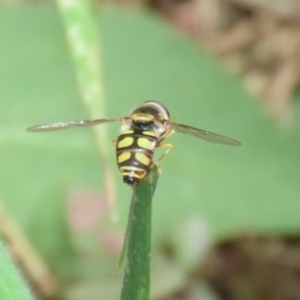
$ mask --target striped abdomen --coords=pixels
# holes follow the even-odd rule
[[[123,177],[124,182],[130,185],[137,185],[142,178],[146,176],[152,165],[152,161],[155,148],[157,143],[157,139],[155,135],[152,131],[133,130],[129,130],[120,134],[117,140],[117,150],[116,148],[117,155],[117,159],[118,167],[120,172]]]

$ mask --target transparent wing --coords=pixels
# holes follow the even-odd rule
[[[177,132],[185,133],[204,140],[209,142],[227,145],[237,146],[241,146],[241,143],[233,139],[220,135],[196,128],[181,124],[173,123],[171,123],[171,127]]]
[[[121,121],[121,119],[119,118],[109,119],[111,118],[107,118],[105,119],[84,120],[76,121],[56,122],[54,123],[42,124],[30,127],[26,129],[26,131],[33,132],[40,132],[55,131],[76,127],[85,127],[92,126],[109,122]]]

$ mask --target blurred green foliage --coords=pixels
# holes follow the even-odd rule
[[[29,287],[24,284],[22,276],[19,271],[11,261],[11,257],[8,252],[4,244],[0,240],[0,262],[1,260],[0,268],[0,272],[1,276],[0,285],[1,299],[6,300],[32,300],[34,299],[30,291]]]
[[[136,105],[148,99],[157,99],[168,107],[175,121],[202,128],[234,138],[242,142],[243,146],[239,148],[214,145],[186,136],[178,134],[170,139],[176,146],[160,165],[163,171],[159,181],[153,204],[153,236],[156,241],[168,234],[179,222],[198,213],[207,221],[214,238],[223,238],[242,231],[254,231],[260,233],[292,233],[298,231],[300,224],[299,212],[300,207],[299,162],[299,140],[294,132],[280,133],[272,122],[262,115],[259,107],[243,89],[240,80],[231,78],[223,71],[218,62],[161,20],[148,13],[108,8],[102,10],[99,19],[102,35],[104,72],[110,117],[126,115]],[[39,123],[89,118],[81,103],[61,20],[55,8],[48,6],[27,6],[19,7],[0,7],[0,105],[0,197],[40,250],[54,245],[63,253],[71,253],[71,244],[64,230],[59,230],[56,224],[63,224],[65,217],[61,210],[65,209],[66,192],[69,188],[80,187],[96,190],[102,190],[103,175],[91,129],[82,129],[34,135],[25,132],[26,127]],[[122,219],[121,223],[125,225],[131,197],[131,191],[118,176],[114,160],[111,160],[117,180],[117,190]],[[118,135],[118,124],[110,126],[111,140]],[[56,253],[52,251],[52,260],[57,260]],[[53,231],[57,233],[46,238]],[[46,217],[37,218],[42,213]]]

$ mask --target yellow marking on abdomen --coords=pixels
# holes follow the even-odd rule
[[[136,153],[135,155],[135,159],[139,162],[146,166],[149,166],[151,162],[151,160],[143,153]]]
[[[154,150],[152,149],[154,148],[152,142],[150,141],[148,140],[150,139],[144,138],[138,138],[137,142],[138,146],[144,149],[150,150]]]
[[[137,178],[141,179],[147,175],[147,170],[145,170],[141,168],[133,167],[121,167],[119,170],[122,176],[128,176]]]
[[[132,145],[134,140],[132,137],[127,137],[123,138],[120,142],[119,140],[117,147],[120,148],[128,147]]]
[[[128,176],[136,178],[141,179],[146,176],[144,175],[146,174],[141,174],[129,172],[121,172],[121,175],[124,176]]]
[[[134,130],[127,130],[121,133],[122,135],[126,135],[134,133]]]
[[[119,155],[118,154],[117,160],[119,164],[123,163],[125,161],[129,160],[131,156],[131,153],[126,151],[122,153]]]
[[[120,171],[125,171],[138,172],[142,172],[146,171],[142,168],[140,168],[132,166],[122,166],[121,168],[120,166]]]
[[[149,136],[156,137],[155,133],[151,131],[143,131],[143,134]]]
[[[128,167],[124,166],[119,169],[119,170],[122,176],[130,176],[140,178],[140,179],[146,176],[147,172],[147,170],[141,168],[133,167]]]

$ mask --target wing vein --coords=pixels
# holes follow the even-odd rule
[[[209,142],[226,145],[237,146],[241,146],[241,143],[238,141],[225,136],[224,136],[214,133],[197,128],[188,126],[186,125],[175,123],[171,123],[171,127],[177,132],[178,132],[190,135],[204,140]]]
[[[121,121],[121,119],[119,118],[109,119],[111,118],[108,118],[104,119],[84,120],[74,121],[56,122],[52,123],[42,124],[33,126],[26,129],[27,131],[32,132],[40,132],[55,131],[78,127],[86,127],[93,126],[105,123],[117,121]]]

